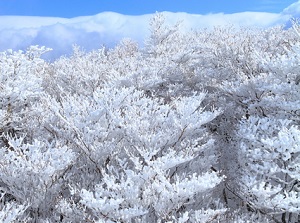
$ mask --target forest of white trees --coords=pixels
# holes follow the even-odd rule
[[[300,223],[300,26],[295,22],[291,28],[275,27],[264,29],[231,26],[185,32],[181,31],[180,23],[172,26],[165,23],[163,14],[156,14],[149,24],[151,33],[142,47],[131,39],[125,39],[113,48],[102,48],[87,53],[76,45],[72,56],[64,56],[52,62],[42,59],[42,55],[51,49],[32,45],[27,51],[5,51],[0,54],[0,223],[23,222],[50,223],[54,222],[137,223],[159,222],[185,223],[189,222],[212,223],[216,222],[235,223],[259,222],[264,223]]]

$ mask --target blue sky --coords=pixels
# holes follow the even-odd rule
[[[184,12],[198,14],[202,14],[217,13],[221,12],[226,13],[232,13],[248,11],[269,12],[279,13],[285,8],[297,0],[0,0],[0,15],[17,15],[40,16],[62,17],[69,18],[86,15],[92,15],[106,11],[110,11],[128,15],[138,15],[152,13],[159,11]]]
[[[47,54],[47,59],[55,59],[62,55],[71,55],[73,44],[79,45],[87,51],[97,49],[102,46],[113,47],[123,38],[131,38],[142,46],[149,33],[149,22],[156,11],[183,12],[186,13],[165,13],[166,23],[172,24],[182,20],[181,30],[185,31],[231,25],[245,27],[255,27],[266,28],[278,25],[289,27],[291,18],[300,18],[300,0],[178,0],[0,0],[0,52],[8,49],[19,50],[25,50],[32,45],[48,46],[54,50]]]

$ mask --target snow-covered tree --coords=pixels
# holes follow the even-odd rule
[[[1,222],[6,223],[16,222],[22,220],[23,222],[27,222],[29,220],[24,213],[28,207],[25,205],[20,205],[13,201],[7,202],[8,199],[9,201],[9,196],[5,196],[7,195],[1,191],[0,194],[0,218]]]
[[[290,222],[293,214],[299,215],[300,211],[300,184],[299,180],[300,144],[300,131],[296,126],[292,125],[290,120],[282,120],[278,119],[250,117],[249,120],[242,121],[238,134],[240,138],[240,163],[243,176],[240,180],[240,194],[253,211],[259,211],[269,215],[275,215],[282,214],[282,222]],[[291,216],[287,217],[288,213]]]
[[[163,14],[158,13],[150,22],[150,34],[141,48],[134,40],[125,39],[112,49],[101,48],[87,53],[75,45],[73,55],[48,63],[40,57],[50,49],[34,46],[25,52],[6,51],[0,54],[0,171],[0,221],[7,222],[228,222],[232,223],[253,222],[299,222],[299,94],[299,26],[295,23],[291,29],[276,27],[268,29],[252,29],[229,26],[203,30],[186,31],[181,29],[181,23],[167,24]]]
[[[258,211],[266,215],[270,215],[276,222],[295,222],[299,221],[299,158],[300,153],[299,122],[299,113],[300,103],[299,99],[300,89],[297,82],[299,55],[299,50],[298,42],[290,42],[289,47],[284,54],[275,51],[271,57],[267,57],[261,58],[268,73],[261,74],[256,77],[251,79],[247,84],[239,88],[237,95],[244,91],[244,100],[241,102],[247,106],[248,114],[240,124],[237,131],[237,137],[239,152],[239,163],[241,172],[243,177],[239,185],[240,195],[252,211]],[[245,93],[252,96],[246,99]],[[297,30],[297,25],[293,28]]]
[[[4,198],[10,197],[9,201],[5,201],[3,208],[3,221],[24,212],[26,219],[34,219],[43,218],[47,216],[56,197],[60,196],[61,184],[57,182],[59,178],[72,163],[75,157],[74,153],[56,139],[50,138],[49,133],[43,123],[43,116],[47,111],[43,110],[42,99],[44,94],[43,83],[43,75],[47,69],[48,65],[44,60],[40,59],[41,55],[49,50],[45,48],[36,46],[29,49],[25,52],[5,52],[1,54],[1,104],[0,108],[1,116],[0,137],[1,152],[0,171],[0,184],[4,194]],[[11,215],[4,212],[9,210],[11,211]]]
[[[79,169],[73,173],[74,182],[69,182],[74,190],[74,197],[78,196],[80,200],[78,204],[86,213],[81,215],[100,221],[128,221],[132,220],[149,221],[174,220],[178,219],[185,213],[192,215],[195,209],[204,208],[208,205],[204,199],[213,188],[222,181],[222,177],[210,169],[216,159],[213,150],[213,141],[202,126],[216,117],[220,111],[204,112],[200,105],[206,94],[199,93],[189,97],[183,97],[170,104],[164,104],[161,100],[146,96],[143,92],[132,88],[116,88],[116,85],[95,90],[92,96],[70,95],[62,99],[60,103],[51,102],[53,113],[61,119],[61,123],[67,131],[64,135],[73,140],[81,157],[74,166]],[[61,213],[71,220],[74,213]],[[87,175],[83,177],[78,174],[82,171]],[[193,210],[185,209],[190,206]]]

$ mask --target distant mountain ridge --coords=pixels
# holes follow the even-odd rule
[[[113,46],[123,38],[127,37],[135,40],[143,45],[144,38],[149,34],[149,23],[150,19],[155,14],[150,14],[135,16],[124,15],[112,12],[103,12],[96,15],[90,16],[84,16],[67,19],[69,18],[17,16],[0,16],[0,52],[8,49],[19,50],[23,50],[32,45],[42,45],[55,49],[49,55],[50,58],[56,58],[65,54],[69,54],[72,50],[72,45],[76,44],[81,46],[87,50],[98,48],[102,45],[109,46]],[[174,24],[179,21],[182,21],[181,29],[186,30],[208,28],[216,26],[231,25],[244,26],[255,26],[264,28],[280,24],[284,24],[290,27],[290,20],[293,16],[297,18],[300,14],[300,0],[285,9],[280,13],[246,12],[227,14],[222,13],[202,15],[183,13],[164,12],[167,24]]]

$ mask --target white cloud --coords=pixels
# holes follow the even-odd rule
[[[291,15],[296,17],[300,15],[300,1],[298,1],[292,4],[288,7],[283,10],[282,14]]]
[[[101,47],[101,45],[112,46],[125,37],[131,38],[142,44],[149,31],[149,20],[154,15],[127,16],[111,12],[107,12],[92,16],[86,16],[69,19],[62,18],[36,17],[8,16],[0,16],[0,51],[8,49],[25,49],[31,45],[42,45],[53,48],[54,50],[49,57],[57,57],[61,55],[70,53],[72,50],[72,45],[77,44],[88,50]],[[288,22],[292,15],[294,16],[300,13],[300,1],[287,8],[281,13],[246,12],[231,14],[223,14],[195,15],[184,13],[175,13],[165,12],[167,23],[174,23],[178,21],[183,21],[182,27],[188,30],[193,29],[197,29],[230,24],[241,26],[252,26],[267,27],[279,24],[284,24]]]

